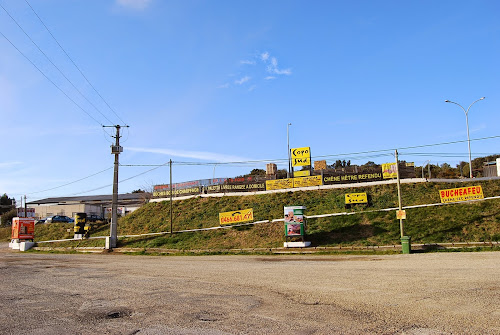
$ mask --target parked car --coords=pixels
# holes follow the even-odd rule
[[[47,218],[39,218],[41,219],[36,219],[35,222],[35,224],[41,224],[45,223]]]
[[[87,216],[87,222],[94,222],[101,221],[106,222],[106,219],[98,215],[92,214],[91,214]]]
[[[54,215],[56,216],[47,217],[45,221],[47,223],[53,223],[58,222],[69,223],[74,222],[74,219],[67,216],[58,215]]]

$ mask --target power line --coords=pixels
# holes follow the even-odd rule
[[[109,168],[108,168],[90,175],[71,182],[58,186],[52,188],[34,192],[28,193],[26,194],[29,195],[45,192],[53,190],[67,186],[87,179],[112,169],[112,167],[111,167]]]
[[[284,161],[285,163],[288,159],[277,159],[275,160],[268,159],[264,160],[247,161],[233,162],[226,162],[222,163],[212,162],[203,163],[191,162],[172,162],[173,165],[211,166],[216,165],[225,165],[232,164],[234,165],[241,164],[271,162]],[[148,173],[164,166],[168,166],[171,162],[166,162],[162,164],[119,164],[123,167],[153,167],[153,168],[140,173],[120,181],[120,182],[124,182]],[[381,157],[391,155],[393,153],[387,153],[388,149],[378,150],[364,152],[340,154],[336,155],[318,156],[313,156],[313,158],[322,157],[330,157],[344,155],[355,155],[367,153],[382,153],[377,155],[366,155],[362,157],[366,158]],[[406,153],[403,155],[428,156],[432,156],[441,157],[445,156],[450,157],[461,157],[464,155],[456,156],[451,156],[457,154],[451,153],[422,153],[418,152],[414,153]],[[406,148],[415,148],[428,147],[451,144],[465,142],[467,141],[457,141],[453,142],[448,142],[431,144],[408,147]],[[107,185],[70,195],[78,195],[92,192],[112,186],[112,184]],[[474,139],[471,140],[477,141],[496,138],[500,138],[500,136],[491,136],[489,137]],[[104,170],[92,175],[71,183],[70,184],[80,181],[97,174],[101,173],[110,169],[109,167],[108,169]],[[478,153],[481,155],[494,155],[487,153]],[[59,187],[55,187],[54,189],[69,185],[67,184]],[[41,192],[43,191],[30,193],[32,194]]]
[[[57,70],[66,80],[80,95],[82,97],[100,114],[109,122],[114,123],[110,120],[86,97],[83,94],[73,83],[54,63],[38,45],[22,27],[5,8],[1,3],[0,6],[15,23],[28,38],[45,57]]]
[[[427,156],[446,157],[455,158],[467,156],[469,154],[467,153],[416,153],[411,152],[407,153],[404,153],[400,155],[415,156]],[[483,157],[487,156],[496,155],[495,153],[475,153],[474,156],[479,157]]]
[[[358,156],[363,155],[357,158],[374,158],[386,156],[392,156],[394,155],[393,151],[396,149],[382,149],[380,150],[364,151],[358,152],[333,154],[325,155],[311,156],[311,158],[336,158],[346,156],[352,157],[353,156]],[[268,162],[273,163],[286,162],[288,159],[266,159],[264,160],[253,160],[249,161],[229,162],[210,162],[206,163],[190,162],[175,162],[179,165],[215,165],[213,164],[222,165],[230,165],[250,163],[264,163]],[[454,144],[467,142],[467,140],[460,140],[458,141],[454,141],[437,143],[397,148],[397,150],[402,150],[419,148],[430,147]],[[492,136],[474,139],[471,139],[471,141],[479,141],[491,139],[500,138],[500,134],[495,136]],[[365,155],[370,154],[372,155]]]
[[[127,125],[127,123],[123,121],[120,117],[115,111],[102,96],[92,84],[76,64],[66,51],[51,32],[37,13],[27,0],[25,0],[25,1],[42,24],[57,44],[65,54],[75,67],[80,73],[85,80],[90,86],[97,94],[107,106],[123,124]]]
[[[62,93],[76,106],[86,114],[97,123],[102,126],[104,125],[96,119],[82,107],[76,102],[65,92],[53,81],[37,66],[18,48],[0,31],[0,33],[17,51],[24,57],[51,83]]]
[[[161,165],[159,165],[153,168],[130,177],[119,181],[121,183],[135,178],[150,172],[157,169],[161,167],[169,164],[169,162],[166,163]],[[106,188],[112,186],[112,184],[108,184],[108,185],[103,186],[89,190],[77,193],[76,193],[69,196],[83,194],[92,192],[98,190]]]

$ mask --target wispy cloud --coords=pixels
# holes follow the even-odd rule
[[[251,160],[247,158],[229,155],[209,152],[192,151],[178,150],[172,149],[150,148],[131,147],[127,147],[127,150],[141,152],[160,154],[174,157],[178,157],[189,158],[207,161],[218,162],[238,162]]]
[[[242,77],[241,79],[235,81],[234,83],[238,85],[242,85],[243,83],[247,82],[252,78],[248,76],[244,76],[246,77]]]
[[[256,52],[253,56],[240,60],[240,72],[236,75],[231,75],[228,77],[233,77],[226,83],[217,87],[220,88],[225,88],[242,86],[242,88],[246,88],[249,93],[253,91],[264,81],[276,80],[283,76],[289,76],[293,74],[291,68],[279,68],[277,57],[271,55],[270,51]]]
[[[0,162],[0,168],[8,168],[22,164],[23,163],[18,161],[14,161],[12,162]]]
[[[241,60],[240,62],[241,64],[250,65],[255,65],[256,63],[256,61],[250,60]]]
[[[143,10],[147,8],[153,0],[116,0],[116,4],[129,9],[138,10]]]
[[[276,58],[274,57],[272,57],[270,63],[270,65],[268,65],[267,70],[270,73],[281,75],[291,75],[292,73],[291,69],[279,69],[278,66],[278,62]]]

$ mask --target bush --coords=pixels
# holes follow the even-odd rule
[[[12,224],[12,219],[17,216],[17,210],[15,209],[13,209],[1,215],[1,226],[5,227],[13,225]]]

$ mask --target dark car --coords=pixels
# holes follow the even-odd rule
[[[87,216],[87,222],[94,222],[101,221],[105,222],[107,220],[102,217],[98,215],[92,214],[91,214]]]
[[[48,217],[45,222],[48,223],[53,223],[58,222],[69,223],[74,222],[74,219],[71,218],[67,216],[60,215],[56,215],[54,216]]]

